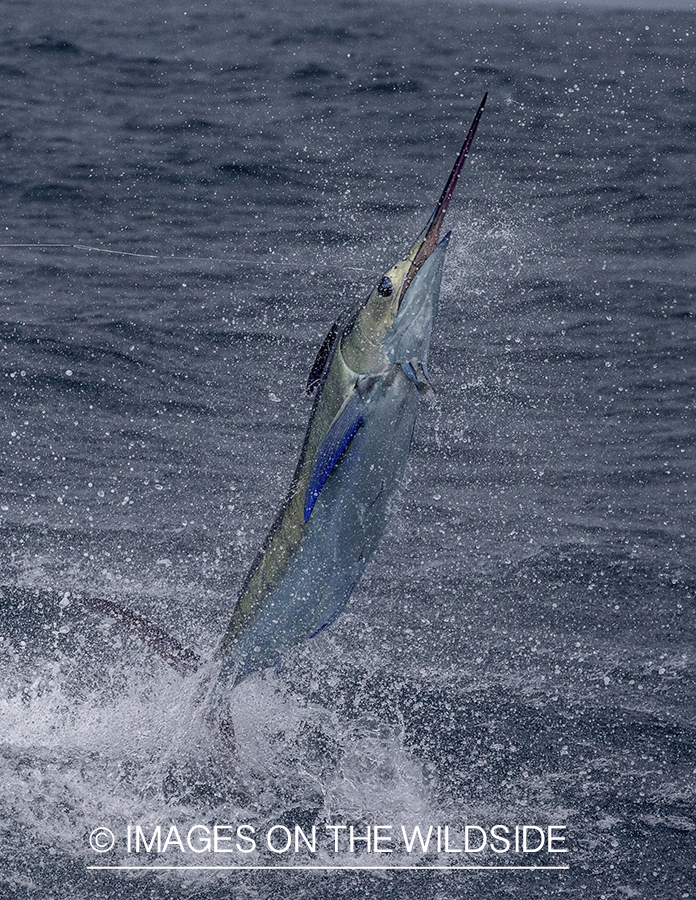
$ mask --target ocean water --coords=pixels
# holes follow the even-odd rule
[[[5,2],[0,31],[0,244],[0,776],[2,811],[0,896],[10,898],[369,897],[392,898],[683,898],[695,896],[694,509],[696,18],[693,12],[399,2],[253,3]],[[301,392],[315,352],[339,309],[367,291],[426,223],[484,90],[490,98],[446,223],[453,231],[429,365],[436,392],[423,400],[405,486],[389,530],[346,610],[332,628],[238,688],[231,697],[238,751],[233,757],[193,711],[192,688],[114,621],[87,614],[76,598],[103,595],[147,616],[205,656],[220,639],[242,580],[288,486],[310,410]],[[399,829],[450,827],[457,848],[466,825],[564,827],[566,854],[504,853],[405,852]],[[128,826],[147,835],[216,824],[254,827],[259,846],[249,852],[127,851]],[[567,865],[567,869],[269,871],[263,865]],[[326,842],[330,825],[392,826],[391,855]],[[320,834],[319,848],[273,853],[261,838],[297,826]],[[103,871],[90,866],[253,865],[255,870]],[[96,853],[89,837],[99,827],[114,832],[113,850]]]

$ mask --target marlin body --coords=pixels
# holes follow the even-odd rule
[[[419,406],[419,394],[428,389],[427,359],[449,235],[439,240],[442,222],[483,110],[485,95],[434,213],[406,255],[384,274],[366,299],[339,317],[327,335],[308,378],[307,392],[314,395],[314,403],[298,464],[287,496],[242,586],[227,630],[214,656],[218,686],[231,686],[253,672],[273,664],[284,650],[314,636],[337,620],[379,543],[388,521],[391,502],[403,478]]]
[[[320,349],[307,381],[307,393],[315,398],[298,465],[285,500],[240,590],[226,634],[208,663],[148,620],[108,599],[81,600],[89,608],[119,620],[184,676],[201,671],[198,700],[208,697],[208,710],[220,706],[213,699],[252,673],[273,664],[286,649],[315,636],[339,617],[377,546],[388,522],[391,502],[403,478],[419,406],[419,395],[429,388],[427,360],[449,234],[440,240],[442,223],[487,100],[484,96],[433,214],[407,254],[383,275],[367,298],[337,318]],[[222,725],[233,733],[223,716]]]

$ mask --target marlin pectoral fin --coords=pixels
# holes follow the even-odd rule
[[[343,453],[359,428],[364,422],[364,404],[358,393],[354,390],[349,396],[334,419],[320,447],[310,478],[305,497],[304,516],[305,523],[308,521],[317,499],[332,470],[334,469]]]
[[[421,394],[429,389],[433,389],[425,364],[414,359],[406,363],[401,363],[401,368],[404,373],[415,386]]]

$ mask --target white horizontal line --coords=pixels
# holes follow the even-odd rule
[[[88,870],[117,871],[195,870],[222,871],[266,871],[283,870],[358,871],[435,871],[479,870],[516,871],[555,871],[568,870],[570,865],[546,866],[447,865],[426,866],[422,865],[395,865],[391,866],[365,865],[236,865],[229,866],[217,865],[212,866],[200,865],[156,865],[152,866],[132,865],[104,866],[92,865],[87,867]]]

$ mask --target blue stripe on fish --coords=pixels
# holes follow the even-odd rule
[[[304,521],[307,523],[320,493],[332,471],[338,463],[345,450],[360,426],[364,424],[364,402],[355,390],[349,396],[341,409],[334,419],[320,447],[311,475],[305,497],[304,514]]]

